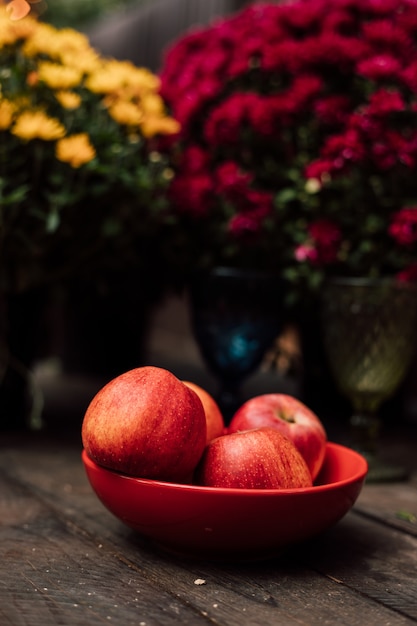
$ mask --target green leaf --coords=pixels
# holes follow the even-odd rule
[[[285,188],[279,191],[275,196],[275,203],[278,204],[286,204],[296,199],[297,197],[297,193],[296,189],[292,188]]]
[[[27,185],[23,185],[13,189],[14,190],[2,196],[1,201],[3,205],[9,205],[18,204],[24,201],[30,191],[30,187]]]
[[[417,516],[412,513],[408,511],[402,510],[396,512],[396,514],[395,514],[397,518],[414,524],[415,523],[417,522]]]
[[[52,212],[48,214],[46,222],[46,229],[48,233],[52,233],[56,231],[58,228],[60,224],[60,217],[58,211],[54,210]]]

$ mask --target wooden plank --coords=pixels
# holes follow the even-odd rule
[[[356,504],[355,509],[370,519],[374,519],[382,521],[388,525],[417,537],[417,479],[414,478],[408,482],[387,484],[370,484],[365,486]]]
[[[417,622],[417,538],[381,524],[377,524],[360,514],[351,513],[335,527],[307,546],[304,554],[307,562],[318,572],[346,587]]]
[[[0,476],[1,507],[0,511],[1,527],[0,562],[1,579],[0,590],[0,621],[1,625],[55,626],[60,623],[75,626],[95,625],[116,620],[122,624],[137,626],[140,622],[173,625],[192,623],[195,616],[195,610],[169,591],[157,587],[142,568],[132,566],[111,549],[106,549],[94,536],[79,531],[47,503],[33,496],[29,489],[12,480],[6,480]]]
[[[74,625],[89,623],[93,625],[112,620],[125,624],[203,624],[208,622],[229,625],[277,623],[294,624],[389,624],[399,626],[416,619],[413,598],[417,596],[415,569],[416,539],[352,513],[333,529],[316,539],[291,550],[280,559],[266,563],[242,565],[189,562],[158,553],[149,547],[108,513],[93,494],[85,478],[77,446],[55,447],[48,444],[2,449],[0,456],[0,519],[2,525],[0,551],[0,624],[31,625],[66,623]],[[194,584],[201,579],[205,584]]]

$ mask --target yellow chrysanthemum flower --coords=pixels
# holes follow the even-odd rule
[[[160,86],[160,80],[158,76],[154,74],[150,71],[145,68],[140,68],[133,66],[128,74],[130,78],[130,84],[137,87],[142,93],[144,93],[158,90]]]
[[[30,36],[26,38],[26,40],[23,45],[22,50],[23,54],[28,57],[34,57],[40,54],[46,54],[52,57],[51,50],[56,51],[55,39],[57,31],[52,25],[41,22],[36,22],[36,28]],[[26,18],[22,21],[28,20],[32,18]]]
[[[118,101],[109,107],[109,113],[112,118],[118,123],[124,125],[135,126],[139,125],[143,117],[143,113],[138,106],[131,102]]]
[[[46,61],[39,63],[38,76],[39,80],[45,83],[53,89],[60,89],[65,90],[79,85],[82,79],[82,72],[72,67],[68,67],[55,63]]]
[[[64,138],[58,141],[56,145],[56,156],[58,160],[68,163],[74,168],[79,168],[84,164],[90,162],[95,157],[96,152],[90,141],[89,136],[85,133],[82,133]]]
[[[72,67],[77,69],[84,74],[91,74],[101,67],[102,62],[97,52],[92,47],[78,51],[70,51],[70,52],[63,50],[60,53],[60,62],[67,67]]]
[[[111,59],[102,61],[100,67],[87,78],[86,85],[88,89],[95,93],[106,94],[121,92],[128,87],[132,87],[132,92],[143,93],[157,89],[159,86],[159,78],[155,76],[150,72],[144,69],[136,68],[130,61],[119,61]]]
[[[87,36],[82,33],[70,28],[65,28],[63,29],[57,29],[55,37],[55,49],[58,55],[83,52],[91,49],[91,47]]]
[[[68,109],[76,109],[80,107],[82,103],[81,97],[77,94],[73,92],[69,91],[60,91],[55,94],[57,99],[63,108]]]
[[[40,54],[46,54],[51,58],[59,60],[64,55],[76,54],[86,52],[91,49],[88,39],[85,35],[69,28],[60,30],[49,24],[45,23],[38,23],[37,28],[24,44],[23,51],[26,56],[30,57],[34,57]]]
[[[38,138],[43,140],[50,141],[62,138],[66,133],[65,127],[56,119],[50,117],[41,111],[26,111],[19,115],[11,131],[16,136],[26,141]]]
[[[0,130],[4,130],[9,129],[12,123],[13,119],[13,114],[15,110],[13,103],[9,101],[4,99],[0,99]]]
[[[155,117],[149,116],[145,117],[140,126],[143,134],[145,138],[151,138],[159,134],[166,135],[174,134],[178,133],[180,129],[180,125],[174,118],[168,117]]]
[[[92,74],[88,76],[85,82],[86,87],[93,93],[102,94],[107,94],[115,92],[123,88],[124,78],[122,73],[118,73],[116,68],[103,62],[100,67]]]
[[[6,12],[4,7],[0,7],[0,50],[7,45],[12,45],[16,40],[16,36],[11,26],[11,22],[9,17]]]
[[[141,104],[143,109],[145,113],[154,116],[163,116],[165,109],[164,103],[161,97],[157,94],[149,93],[142,99]]]

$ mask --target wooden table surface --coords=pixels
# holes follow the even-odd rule
[[[78,437],[37,434],[0,437],[0,626],[35,626],[119,624],[123,626],[218,625],[229,626],[283,624],[287,626],[325,624],[396,626],[417,622],[417,501],[416,428],[402,438],[397,451],[411,462],[412,475],[409,482],[377,485],[366,484],[353,510],[335,526],[316,538],[292,548],[274,560],[254,564],[214,563],[174,558],[154,549],[110,514],[98,500],[87,481],[80,457],[81,445]]]

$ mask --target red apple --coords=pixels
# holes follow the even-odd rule
[[[206,486],[217,487],[270,489],[304,488],[312,486],[311,474],[302,456],[291,441],[275,429],[265,427],[224,435],[211,441],[207,446],[195,472],[195,483]]]
[[[207,391],[195,383],[188,381],[183,381],[185,385],[192,389],[199,397],[203,405],[205,411],[207,426],[207,443],[213,439],[224,434],[225,428],[224,418],[216,401]]]
[[[289,395],[283,394],[264,394],[250,399],[243,404],[233,416],[229,426],[228,433],[268,426],[275,429],[291,439],[306,461],[311,473],[313,481],[317,477],[325,457],[327,436],[323,425],[319,418],[307,406],[297,399]]]
[[[92,400],[84,416],[82,427],[82,441],[87,454],[98,464],[132,476],[170,481],[185,482],[190,481],[194,470],[204,450],[206,442],[206,419],[203,406],[197,394],[167,370],[157,367],[145,366],[128,371],[115,378],[103,387]]]

